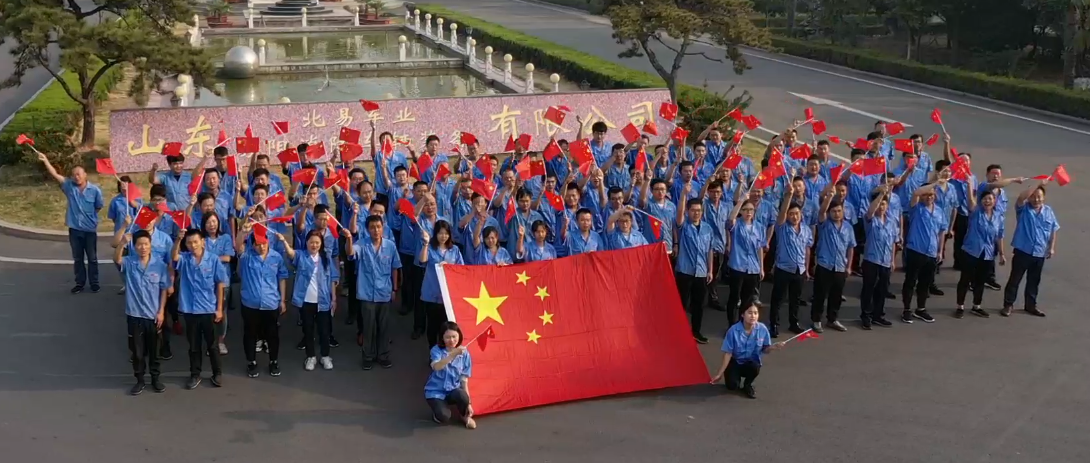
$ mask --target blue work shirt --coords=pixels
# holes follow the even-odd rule
[[[428,254],[428,261],[425,268],[425,273],[421,288],[420,299],[425,302],[429,302],[439,304],[443,303],[442,293],[439,284],[437,274],[437,266],[441,263],[463,265],[464,263],[461,251],[458,246],[454,246],[446,250],[441,250],[435,247],[430,247]]]
[[[472,248],[474,241],[474,235],[481,220],[479,216],[474,216],[469,222],[466,227],[459,231],[458,235],[461,235],[461,241],[464,246],[462,249],[466,250],[466,254],[463,255],[464,260],[470,264],[476,264],[475,257],[467,252]],[[500,228],[499,223],[495,218],[488,216],[485,220],[484,224],[481,228],[481,234],[489,227],[495,227],[499,232]],[[484,246],[482,236],[482,247]]]
[[[178,312],[185,314],[214,314],[217,310],[219,302],[217,298],[217,285],[221,284],[226,285],[230,284],[230,280],[225,269],[220,263],[217,256],[210,252],[204,252],[199,263],[191,252],[182,252],[175,264],[179,281]]]
[[[357,242],[353,244],[354,255],[350,256],[350,260],[355,260],[357,267],[356,281],[357,287],[357,299],[367,302],[385,303],[391,301],[393,293],[393,275],[394,271],[402,268],[401,262],[397,250],[392,241],[382,238],[377,249],[371,240]]]
[[[927,182],[933,167],[919,159],[905,179],[904,183],[894,189],[894,194],[897,195],[902,204],[910,204],[913,193]],[[893,173],[898,177],[906,171],[908,167],[903,157],[898,166],[893,169]],[[909,214],[906,209],[905,214]]]
[[[131,206],[126,199],[125,195],[119,194],[112,199],[108,207],[107,218],[114,222],[114,226],[113,230],[115,234],[120,230],[125,227],[125,217],[131,217],[135,218],[139,211],[137,208]]]
[[[580,201],[581,207],[589,209],[592,213],[595,230],[601,230],[605,224],[602,221],[601,212],[603,205],[598,190],[588,181],[583,190]],[[574,217],[572,222],[575,223]]]
[[[749,224],[739,219],[728,223],[731,239],[731,247],[728,259],[728,267],[734,271],[753,275],[760,274],[763,265],[760,256],[759,251],[767,246],[766,229],[755,221]]]
[[[533,232],[531,228],[532,224],[539,220],[546,221],[541,213],[532,209],[526,212],[517,209],[510,221],[506,223],[505,227],[507,240],[506,241],[506,247],[509,253],[513,254],[517,253],[518,235],[519,226],[523,228],[525,232],[523,239],[525,247],[528,251],[534,240]]]
[[[641,233],[634,230],[627,234],[620,231],[620,229],[615,229],[613,232],[608,234],[606,240],[607,249],[616,250],[626,249],[649,244]]]
[[[398,167],[404,167],[408,170],[408,161],[403,152],[394,150],[388,158],[380,154],[374,158],[376,166],[376,179],[374,184],[376,193],[389,196],[391,190],[397,190],[394,170]],[[380,168],[386,171],[391,184],[391,188],[387,188],[384,179],[387,178],[383,176],[381,171],[377,171]],[[392,202],[389,204],[396,204],[396,202]]]
[[[402,229],[402,222],[408,222],[412,225],[410,221],[402,215],[397,206],[400,199],[409,199],[415,205],[411,190],[405,196],[405,191],[399,187],[395,187],[387,193],[388,202],[387,203],[387,217],[386,222],[392,230],[399,231]]]
[[[604,165],[612,154],[612,145],[606,141],[599,143],[592,139],[589,143],[593,157],[597,165],[600,166]]]
[[[744,321],[739,321],[730,327],[724,337],[724,341],[721,350],[725,353],[729,353],[734,361],[739,364],[751,364],[762,365],[763,350],[771,346],[771,336],[766,325],[760,322],[756,323],[749,334],[746,333]]]
[[[864,218],[866,242],[865,242],[863,259],[887,268],[891,267],[892,263],[894,244],[900,241],[899,227],[895,221],[887,217]]]
[[[639,214],[643,223],[641,227],[646,241],[649,243],[657,243],[662,242],[666,244],[668,251],[672,252],[673,240],[673,232],[676,224],[677,206],[665,198],[661,204],[652,199],[648,201],[646,212],[657,219],[662,223],[661,237],[656,239],[650,219],[646,214]]]
[[[221,258],[225,256],[234,258],[235,254],[234,242],[231,236],[225,234],[221,234],[214,238],[207,236],[205,238],[205,250],[217,256],[217,258]],[[221,264],[225,267],[226,271],[230,274],[229,263],[221,260]]]
[[[856,219],[862,219],[865,215],[871,202],[871,194],[874,187],[875,183],[872,177],[864,177],[845,172],[848,182],[848,202],[851,202],[856,212]]]
[[[531,262],[553,260],[557,258],[555,249],[552,244],[545,242],[540,246],[535,242],[531,242],[525,246],[525,256],[522,256],[526,262]]]
[[[418,218],[418,223],[413,225],[412,230],[412,234],[414,241],[414,247],[412,251],[413,260],[417,267],[424,268],[425,264],[418,261],[417,259],[424,244],[421,238],[421,230],[425,230],[430,236],[434,236],[434,229],[435,223],[441,220],[448,222],[450,225],[450,220],[444,217],[437,215],[435,220],[432,220],[423,215]],[[453,239],[454,233],[452,229],[451,234]],[[403,237],[408,233],[402,232]]]
[[[178,175],[169,172],[161,172],[156,175],[157,183],[164,185],[166,189],[166,200],[171,210],[184,210],[189,204],[190,199],[189,186],[193,179],[191,171],[184,171]]]
[[[826,269],[842,273],[847,271],[847,251],[857,246],[853,227],[846,218],[838,225],[832,220],[826,220],[817,224],[817,233],[816,264]]]
[[[565,208],[564,210],[556,212],[555,223],[559,224],[559,226],[563,226],[566,217],[567,221],[567,233],[568,235],[579,232],[576,216],[578,209],[573,210]],[[568,247],[565,243],[554,238],[553,244],[558,257],[567,257],[570,253]]]
[[[442,369],[437,371],[432,369],[424,388],[425,399],[444,399],[451,392],[462,387],[463,380],[472,376],[472,361],[468,351],[456,357]],[[445,358],[450,352],[443,347],[437,345],[430,348],[430,364],[433,364]]]
[[[678,232],[679,250],[676,263],[676,272],[700,278],[707,276],[709,271],[708,255],[711,249],[714,231],[712,225],[704,221],[693,223],[686,217],[684,225],[680,227]]]
[[[1035,257],[1042,258],[1046,256],[1050,246],[1050,242],[1054,233],[1060,229],[1059,223],[1050,205],[1044,205],[1038,210],[1029,205],[1028,201],[1022,205],[1016,207],[1017,222],[1012,243],[1013,248]]]
[[[604,179],[607,190],[613,187],[618,187],[627,192],[631,187],[632,180],[627,166],[620,162],[615,162],[613,166],[612,166],[604,172]]]
[[[264,259],[252,248],[246,250],[239,259],[238,266],[241,282],[241,302],[244,307],[262,310],[279,310],[282,298],[278,281],[287,279],[289,275],[285,259],[280,253],[274,250],[270,246]]]
[[[1005,215],[1009,205],[1009,199],[1004,188],[994,188],[992,190],[995,196],[995,210],[1001,215]],[[981,196],[987,189],[988,182],[980,182],[976,190],[978,204]]]
[[[948,228],[948,218],[944,216],[942,208],[934,204],[930,208],[921,202],[910,210],[909,226],[906,235],[906,248],[937,259],[940,250],[939,234],[945,232]]]
[[[678,177],[670,186],[670,199],[681,207],[684,207],[688,200],[699,197],[702,191],[703,185],[698,179],[694,178],[690,180],[691,187],[689,193],[682,197],[684,190],[685,182]]]
[[[759,225],[765,231],[766,235],[768,227],[774,226],[778,221],[779,210],[778,209],[779,204],[774,201],[770,201],[766,199],[762,199],[756,206],[756,209],[754,219],[754,223]]]
[[[777,242],[775,261],[776,268],[795,274],[804,274],[807,268],[806,261],[809,254],[809,249],[813,244],[813,237],[811,228],[800,222],[797,229],[788,222],[778,225],[774,236]]]
[[[566,233],[565,244],[569,252],[570,256],[591,252],[605,250],[604,244],[599,233],[593,230],[589,230],[587,236],[584,238],[582,231],[578,230],[574,233]]]
[[[97,186],[87,181],[82,189],[71,180],[66,178],[60,186],[67,199],[66,218],[65,222],[67,227],[78,231],[91,232],[96,232],[98,224],[98,212],[104,205],[101,189]]]
[[[948,182],[944,185],[940,184],[934,188],[935,196],[935,203],[941,207],[945,216],[949,219],[952,215],[953,211],[958,207],[958,198],[956,188]]]
[[[146,266],[141,262],[140,257],[131,253],[122,260],[121,271],[126,288],[125,297],[125,312],[127,316],[151,320],[155,320],[160,310],[162,291],[168,289],[172,284],[166,263],[152,255]]]
[[[703,210],[703,220],[711,225],[713,233],[712,240],[712,249],[715,253],[722,254],[726,253],[726,226],[730,218],[728,216],[733,209],[733,203],[724,197],[717,204],[708,199],[704,199]]]
[[[807,203],[812,203],[819,204],[822,191],[828,186],[829,181],[819,173],[813,176],[807,175],[803,177],[804,183],[806,187],[805,196]]]
[[[977,180],[975,175],[970,175],[968,181],[952,180],[949,183],[953,185],[957,194],[958,202],[958,214],[964,216],[968,216],[968,199],[967,197],[969,184],[977,184]]]
[[[982,258],[989,261],[995,259],[996,243],[1004,237],[1004,230],[1003,217],[997,210],[993,210],[990,217],[979,207],[969,214],[968,225],[962,248],[967,254],[977,258]]]
[[[166,264],[170,265],[170,257],[173,249],[174,241],[172,236],[156,228],[150,231],[152,248],[152,256]],[[130,255],[135,255],[136,251],[133,242],[130,242],[128,246]]]
[[[330,311],[335,302],[332,292],[332,283],[339,280],[339,271],[336,262],[330,259],[324,265],[320,256],[315,262],[315,258],[307,250],[295,252],[295,257],[292,263],[295,269],[295,279],[293,284],[291,304],[296,307],[303,307],[310,283],[314,280],[317,291],[317,308],[321,313]],[[283,278],[287,277],[286,271]]]
[[[493,252],[487,249],[483,244],[475,249],[474,257],[470,263],[472,265],[497,265],[501,264],[506,265],[511,265],[513,261],[510,255],[505,248],[497,246],[497,250]]]

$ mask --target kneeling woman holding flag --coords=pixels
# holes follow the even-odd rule
[[[468,380],[472,374],[472,361],[466,347],[462,345],[463,337],[460,327],[455,322],[445,322],[440,328],[441,340],[430,349],[430,363],[432,371],[425,385],[425,398],[432,411],[434,421],[441,424],[447,424],[451,418],[450,406],[456,409],[467,429],[476,429],[476,424],[472,417],[473,413],[468,391]]]
[[[759,375],[762,363],[762,355],[783,347],[786,342],[770,343],[770,333],[765,324],[758,322],[759,310],[756,305],[752,304],[743,312],[742,320],[729,328],[724,338],[724,342],[721,349],[724,353],[722,365],[711,382],[716,383],[726,374],[726,388],[732,391],[741,389],[750,399],[756,398],[753,381]]]

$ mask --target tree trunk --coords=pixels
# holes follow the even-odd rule
[[[1073,2],[1069,4],[1065,17],[1063,35],[1064,50],[1063,55],[1063,87],[1069,89],[1073,88],[1076,75],[1077,65],[1078,60],[1076,44],[1074,42],[1078,26],[1077,11],[1075,4]]]
[[[87,104],[82,107],[82,117],[83,121],[80,148],[85,149],[91,149],[94,147],[96,131],[95,124],[95,104],[93,96],[87,98]]]
[[[912,47],[914,40],[913,34],[912,34],[910,29],[906,41],[906,60],[910,61],[912,58]]]
[[[676,104],[678,103],[677,94],[677,83],[676,79],[666,78],[665,77],[665,81],[669,91],[671,100],[673,102]]]
[[[797,4],[797,0],[786,0],[787,4],[787,8],[786,8],[788,36],[794,37],[794,31],[796,18]]]

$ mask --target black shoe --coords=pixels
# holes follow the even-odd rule
[[[100,285],[96,284],[91,284],[90,287],[90,291],[93,293],[98,293],[101,289]]]
[[[302,326],[302,322],[301,319],[297,319],[297,326]]]
[[[924,309],[918,309],[913,312],[913,316],[927,323],[932,323],[936,320]]]
[[[990,314],[981,308],[977,307],[977,308],[970,309],[972,314],[982,318],[989,318]]]
[[[879,317],[881,318],[876,318],[872,320],[873,324],[885,327],[890,327],[894,324],[883,317]]]
[[[369,371],[373,369],[374,365],[374,361],[364,359],[362,365],[362,369],[366,371]]]
[[[258,367],[256,362],[252,362],[247,365],[247,376],[251,378],[257,378],[259,375]]]
[[[930,295],[937,296],[944,296],[945,294],[942,290],[937,287],[937,286],[933,284],[929,287],[929,291]]]
[[[790,331],[795,334],[801,334],[804,330],[796,323],[790,325],[789,330]]]
[[[356,317],[348,316],[350,317],[346,317],[345,325],[353,325],[354,323],[354,318]]]
[[[865,330],[872,330],[872,322],[868,320],[862,320],[862,329]]]
[[[1000,315],[1004,317],[1008,317],[1011,315],[1013,308],[1009,306],[1004,308],[1000,310]]]
[[[778,338],[779,334],[779,332],[778,325],[772,325],[769,329],[771,337],[774,338]]]
[[[404,315],[408,315],[411,311],[412,310],[404,306],[403,306],[398,310],[398,314],[404,316]]]
[[[192,375],[188,380],[185,386],[187,390],[192,390],[199,386],[202,380],[200,376],[196,375]]]
[[[1035,308],[1028,308],[1024,310],[1027,314],[1039,317],[1045,317],[1046,315],[1045,313]]]
[[[220,388],[218,387],[222,387],[222,378],[220,374],[214,374],[211,378],[211,384],[215,387]]]
[[[808,304],[806,300],[800,298],[798,302],[799,306],[804,307],[806,307]]]
[[[708,339],[701,334],[699,333],[694,333],[693,336],[695,340],[698,344],[706,344],[708,343]]]
[[[303,339],[299,341],[300,342],[296,345],[296,349],[299,350],[305,350],[306,348],[306,341],[307,340]]]
[[[752,399],[756,399],[755,388],[751,385],[743,388],[743,392],[747,398]]]
[[[1002,288],[1000,284],[994,280],[990,280],[990,281],[985,282],[984,286],[988,289],[997,291],[1001,289]]]
[[[170,360],[174,357],[171,351],[167,350],[168,351],[164,351],[160,352],[159,356],[160,360],[166,361]]]
[[[145,382],[142,380],[140,380],[130,389],[129,394],[135,396],[140,395],[144,391],[145,387]]]
[[[962,308],[957,308],[954,314],[954,318],[958,319],[962,319],[964,316],[965,310]]]
[[[842,295],[840,299],[841,299],[841,302],[846,302],[847,300],[847,298],[846,297]]]
[[[901,321],[905,323],[910,324],[914,323],[913,319],[912,318],[912,312],[910,311],[904,311],[901,317]]]
[[[161,393],[165,392],[166,387],[158,377],[153,377],[151,381],[153,391],[157,393]]]
[[[269,372],[270,376],[277,377],[281,375],[281,372],[278,365],[278,362],[274,361],[273,361],[269,363]]]
[[[330,346],[331,348],[335,348],[339,347],[340,344],[339,343],[335,338],[331,336],[330,339]]]
[[[393,365],[391,361],[387,359],[381,359],[377,362],[382,368],[387,369],[391,368]]]
[[[423,334],[422,332],[417,331],[413,331],[413,332],[410,337],[412,340],[416,340],[420,338]]]
[[[71,294],[76,294],[80,293],[84,290],[84,286],[82,285],[76,285],[70,290]]]
[[[887,291],[886,296],[887,299],[894,300],[898,297],[892,293]]]

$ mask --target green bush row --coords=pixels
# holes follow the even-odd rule
[[[541,69],[546,69],[558,73],[568,80],[578,82],[585,81],[594,88],[605,89],[632,89],[665,88],[665,82],[657,76],[635,70],[613,62],[545,40],[525,34],[436,5],[424,4],[416,6],[423,13],[444,18],[448,23],[455,22],[464,27],[472,27],[477,39],[495,48],[499,55],[509,53],[521,60],[533,63]],[[727,99],[703,89],[686,85],[679,85],[677,102],[680,114],[688,116],[681,126],[695,135],[697,127],[701,129],[736,107],[748,107],[748,97]],[[694,108],[703,108],[695,113]]]
[[[76,102],[72,100],[58,81],[53,80],[46,89],[16,113],[9,123],[0,133],[0,165],[13,164],[22,161],[27,150],[16,143],[17,135],[24,134],[35,140],[35,147],[45,153],[63,153],[73,149],[69,138],[79,125],[82,119],[82,107]],[[93,95],[96,102],[101,102],[107,99],[110,92],[124,78],[122,66],[114,66],[105,73],[96,84]],[[80,88],[79,80],[77,74],[69,71],[60,75],[73,91],[78,92]],[[97,68],[93,68],[89,73],[97,72]]]
[[[865,71],[963,92],[1080,118],[1090,119],[1090,92],[1065,89],[1059,86],[1018,79],[989,75],[938,65],[928,65],[887,56],[864,50],[847,48],[780,37],[772,37],[772,44],[787,54],[803,57]]]

